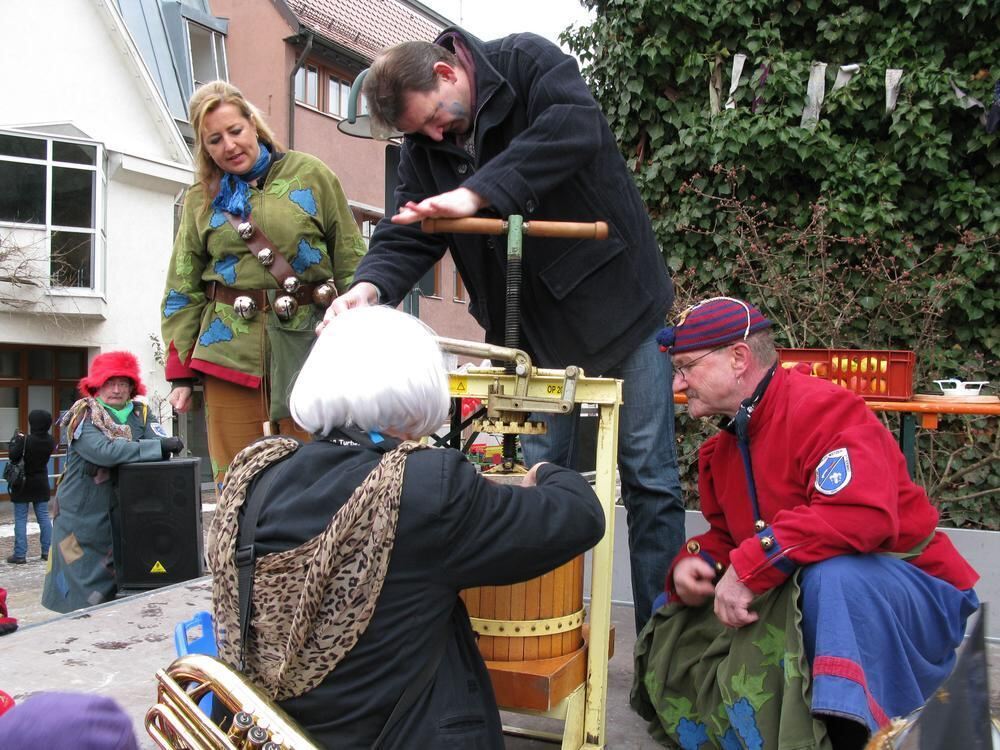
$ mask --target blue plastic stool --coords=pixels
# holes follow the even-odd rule
[[[174,637],[176,650],[178,657],[190,654],[202,654],[214,657],[218,655],[217,647],[214,634],[214,625],[211,613],[206,611],[198,611],[190,620],[178,623],[175,627]],[[199,703],[199,707],[206,716],[212,717],[212,694],[206,694]]]

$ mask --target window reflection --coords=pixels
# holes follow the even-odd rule
[[[51,350],[43,349],[30,349],[27,351],[28,365],[28,378],[32,380],[48,380],[54,378],[54,355]]]

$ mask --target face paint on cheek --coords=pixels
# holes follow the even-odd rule
[[[453,101],[448,107],[448,112],[456,118],[467,119],[469,114],[467,109],[460,101]]]

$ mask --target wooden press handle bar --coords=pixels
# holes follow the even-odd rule
[[[604,240],[608,237],[608,224],[602,221],[590,223],[547,221],[532,221],[523,223],[523,235],[538,237],[554,237]],[[422,221],[421,228],[424,232],[431,233],[443,232],[477,234],[498,235],[506,234],[507,224],[504,220],[475,217],[456,219],[447,219],[429,218]]]

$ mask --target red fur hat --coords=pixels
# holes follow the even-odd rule
[[[140,378],[140,371],[138,359],[131,353],[126,351],[114,351],[98,355],[93,361],[90,366],[88,375],[81,379],[78,384],[78,390],[83,397],[92,397],[105,382],[114,377],[127,377],[133,382],[131,397],[146,394],[146,389]]]

